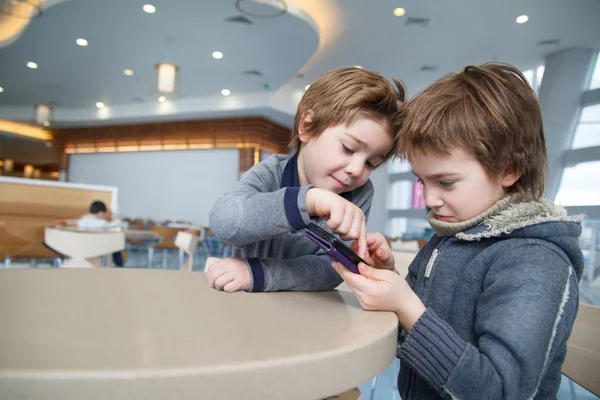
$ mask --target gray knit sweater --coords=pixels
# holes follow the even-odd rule
[[[577,242],[581,231],[580,218],[568,217],[563,209],[547,201],[535,202],[520,201],[516,195],[501,200],[481,215],[469,221],[457,224],[447,223],[429,217],[436,234],[420,252],[410,266],[407,281],[426,306],[426,310],[407,335],[401,334],[398,350],[401,364],[398,386],[402,399],[430,399],[445,398],[468,399],[542,399],[555,398],[560,384],[562,363],[566,353],[566,344],[578,308],[578,285],[583,267],[583,258]]]
[[[331,233],[324,220],[309,217],[306,207],[306,193],[312,186],[300,187],[297,166],[297,155],[272,155],[246,172],[232,191],[221,196],[213,206],[210,213],[210,226],[217,237],[221,240],[231,242],[234,246],[234,256],[245,259],[251,272],[252,282],[251,291],[270,291],[293,290],[316,291],[332,290],[341,283],[341,279],[331,266],[331,261],[318,246],[304,235],[300,230],[313,221]],[[368,216],[374,191],[372,183],[368,180],[365,185],[341,195],[361,208],[364,214]]]

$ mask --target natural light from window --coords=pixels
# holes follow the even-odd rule
[[[600,53],[597,57],[596,62],[590,82],[589,89],[595,89],[600,88]]]
[[[600,170],[600,160],[591,162],[581,163],[571,167],[566,167],[563,171],[562,179],[555,202],[560,205],[565,206],[581,206],[600,205],[600,181],[597,177]]]
[[[571,147],[575,149],[596,146],[600,146],[600,104],[589,106],[583,108],[581,114],[579,122],[576,129]]]
[[[528,82],[537,94],[539,90],[545,70],[545,66],[541,65],[536,68],[523,71],[522,72]]]

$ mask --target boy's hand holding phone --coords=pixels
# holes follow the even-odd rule
[[[351,289],[365,310],[378,310],[394,312],[397,316],[400,325],[408,332],[425,311],[425,306],[419,298],[409,286],[405,279],[394,271],[373,268],[361,262],[358,266],[359,274],[355,274],[338,262],[332,262],[333,267]]]
[[[312,188],[307,191],[306,198],[306,204],[308,212],[310,216],[318,216],[327,220],[327,225],[344,240],[357,240],[356,252],[361,257],[366,254],[367,249],[366,234],[366,218],[362,211],[359,207],[336,194],[328,190],[316,188]]]
[[[367,252],[363,259],[371,266],[378,269],[385,269],[393,271],[396,271],[395,266],[395,261],[390,247],[385,237],[380,233],[367,233],[366,237],[367,245]],[[357,242],[355,242],[349,247],[356,252],[358,248]]]
[[[338,262],[331,263],[334,268],[352,290],[365,310],[386,310],[396,313],[399,323],[405,330],[409,331],[425,310],[425,306],[409,286],[404,277],[400,276],[396,271],[393,255],[385,237],[380,233],[368,233],[367,238],[368,253],[362,258],[374,267],[362,263],[358,265],[359,274],[355,274]],[[357,243],[353,243],[351,248],[356,247]]]

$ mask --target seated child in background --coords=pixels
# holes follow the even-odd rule
[[[110,221],[107,219],[109,216],[106,205],[101,201],[94,201],[90,206],[89,213],[77,220],[77,225],[80,230],[98,230],[122,227],[122,223],[118,216],[113,215]],[[123,267],[123,261],[121,252],[116,252],[112,254],[113,263],[118,267]]]
[[[536,96],[521,72],[509,65],[492,63],[481,66],[468,66],[463,71],[440,79],[409,102],[398,145],[400,155],[411,163],[414,174],[423,182],[426,205],[431,208],[427,219],[436,232],[410,265],[406,280],[392,271],[394,263],[389,247],[381,234],[368,234],[369,254],[366,261],[376,268],[360,264],[360,274],[354,274],[336,262],[334,266],[354,292],[365,309],[394,311],[403,330],[397,346],[402,368],[398,378],[398,389],[403,399],[446,398],[469,399],[556,399],[568,339],[578,308],[578,283],[581,278],[583,261],[578,239],[581,232],[581,217],[569,217],[563,209],[541,198],[544,188],[547,159],[541,112]]]
[[[397,80],[393,85],[381,75],[359,68],[342,68],[327,73],[310,86],[299,103],[295,119],[291,144],[297,151],[292,155],[273,155],[248,170],[232,191],[222,196],[210,210],[210,226],[217,237],[234,245],[234,257],[214,263],[206,274],[210,287],[226,291],[330,290],[341,284],[341,278],[331,267],[329,259],[319,247],[299,231],[313,221],[337,233],[345,240],[357,239],[359,252],[366,252],[366,222],[373,196],[373,186],[368,178],[372,171],[381,165],[395,153],[396,137],[401,124],[404,88]]]

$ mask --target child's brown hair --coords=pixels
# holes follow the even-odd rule
[[[398,142],[400,158],[409,159],[416,152],[423,154],[440,154],[449,155],[453,148],[459,147],[470,152],[487,171],[491,177],[498,177],[504,172],[515,172],[521,176],[508,191],[520,193],[530,199],[537,200],[543,195],[547,162],[547,155],[540,107],[535,94],[520,71],[511,65],[499,63],[488,63],[480,66],[467,66],[463,71],[441,78],[408,102],[405,118]]]
[[[325,74],[312,84],[304,94],[298,106],[291,138],[290,146],[300,151],[299,124],[307,111],[312,111],[313,117],[308,129],[311,134],[316,136],[322,133],[327,128],[341,124],[349,125],[360,118],[368,118],[385,122],[393,139],[393,148],[386,155],[384,161],[392,157],[396,151],[397,135],[402,123],[403,107],[405,96],[405,89],[401,82],[394,79],[395,86],[384,77],[376,73],[360,68],[353,67],[336,69]]]

